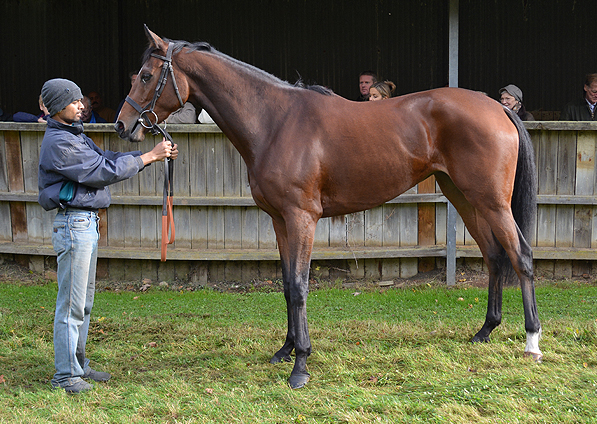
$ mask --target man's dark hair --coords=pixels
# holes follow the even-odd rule
[[[364,75],[372,76],[373,82],[373,83],[377,82],[377,76],[374,72],[370,70],[365,70],[367,71],[364,71],[359,74],[359,78]]]

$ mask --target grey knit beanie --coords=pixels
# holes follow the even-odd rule
[[[81,90],[75,83],[69,80],[57,78],[55,79],[49,80],[43,85],[41,93],[42,100],[48,111],[50,116],[54,116],[74,101],[82,99],[83,97]]]
[[[517,101],[522,103],[523,95],[522,91],[517,86],[513,84],[510,84],[505,87],[504,87],[499,90],[499,94],[501,95],[504,91],[507,92],[517,100]]]

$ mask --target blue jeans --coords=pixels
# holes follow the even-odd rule
[[[51,383],[53,387],[65,387],[76,383],[89,369],[89,361],[85,356],[85,348],[94,298],[98,240],[99,236],[98,226],[99,218],[96,212],[74,209],[66,209],[58,212],[54,221],[52,237],[53,247],[57,254],[57,268],[58,290],[54,323],[54,347],[56,372]]]

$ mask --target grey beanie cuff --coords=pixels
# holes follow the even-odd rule
[[[50,116],[54,116],[61,111],[72,102],[82,99],[83,97],[81,90],[75,83],[69,80],[57,78],[48,81],[43,85],[41,93],[42,100],[48,111]]]

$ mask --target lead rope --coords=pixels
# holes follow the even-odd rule
[[[174,160],[170,158],[166,158],[164,161],[164,182],[163,193],[162,216],[161,252],[161,262],[165,262],[167,253],[167,244],[173,244],[175,237],[175,226],[173,216],[173,182]],[[154,127],[156,131],[162,134],[171,144],[173,146],[173,141],[169,133],[164,129],[155,124]]]

